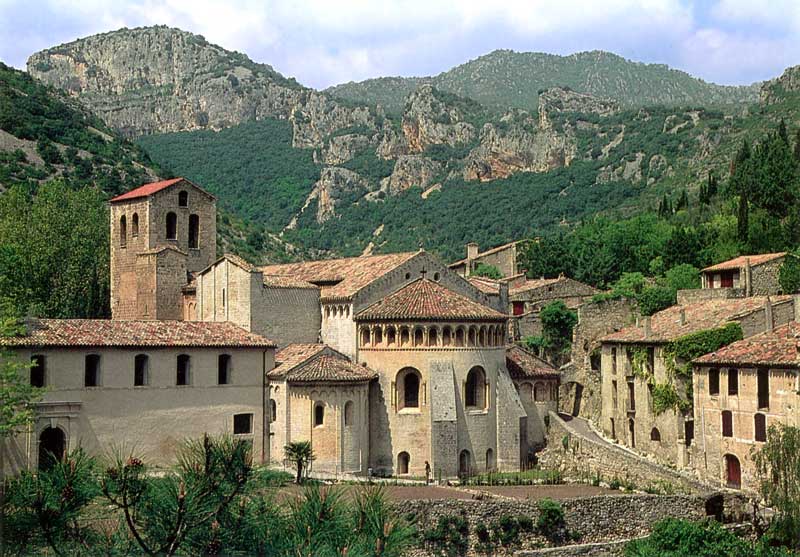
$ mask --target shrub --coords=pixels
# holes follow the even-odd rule
[[[564,513],[562,506],[557,502],[548,498],[546,498],[539,501],[537,505],[539,512],[539,516],[537,520],[537,528],[540,533],[552,541],[558,541],[565,538],[566,528]]]
[[[423,535],[424,542],[429,550],[443,557],[456,557],[465,555],[468,549],[469,526],[464,516],[454,515],[448,516],[440,516],[437,523],[436,527],[425,531]]]

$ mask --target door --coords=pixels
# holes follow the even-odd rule
[[[47,470],[51,468],[59,461],[63,459],[66,448],[66,441],[65,436],[62,430],[58,428],[48,427],[41,432],[39,440],[38,461],[38,468],[41,470]]]
[[[726,483],[727,487],[738,489],[741,488],[741,471],[739,459],[735,456],[730,454],[725,456],[726,478]]]
[[[721,288],[733,288],[733,272],[722,272],[721,275]]]
[[[467,450],[462,450],[459,457],[459,477],[468,477],[471,473],[471,453]]]

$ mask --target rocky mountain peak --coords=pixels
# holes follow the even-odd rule
[[[760,101],[765,104],[772,104],[782,101],[785,97],[787,93],[795,93],[800,91],[800,66],[794,66],[786,69],[782,75],[764,83],[761,88],[760,95]]]

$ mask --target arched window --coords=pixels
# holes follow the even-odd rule
[[[465,332],[463,327],[456,328],[455,341],[455,347],[465,347]]]
[[[173,212],[168,212],[166,216],[166,239],[171,240],[177,239],[177,215]]]
[[[230,384],[231,380],[231,371],[230,366],[231,360],[231,356],[227,354],[220,354],[218,357],[218,385],[225,385]]]
[[[420,376],[418,371],[413,368],[403,368],[397,375],[396,387],[398,391],[397,396],[398,410],[406,408],[419,408],[420,404]]]
[[[369,346],[370,342],[370,333],[369,328],[365,327],[364,326],[361,330],[361,345],[364,347]]]
[[[403,347],[408,346],[408,345],[410,341],[410,334],[408,328],[403,328],[401,329],[400,334],[400,346]]]
[[[450,346],[452,342],[452,330],[449,326],[445,326],[442,331],[442,346]]]
[[[144,386],[149,384],[149,357],[144,354],[135,355],[134,366],[134,386]]]
[[[468,343],[467,341],[468,346],[475,346],[476,344],[476,330],[473,326],[469,328],[468,337]]]
[[[394,327],[391,327],[387,328],[387,345],[390,346],[394,346],[396,343],[396,330]]]
[[[434,326],[428,330],[428,341],[427,345],[430,347],[435,347],[438,343],[438,331]]]
[[[354,405],[353,401],[347,401],[344,407],[344,423],[345,427],[349,427],[353,425],[353,421]]]
[[[417,327],[414,331],[414,346],[417,347],[419,346],[423,346],[424,333],[422,329]]]
[[[195,249],[199,249],[199,217],[195,214],[190,214],[188,222],[189,227],[188,232],[188,240],[189,248]]]
[[[119,231],[119,244],[122,248],[126,247],[127,241],[127,220],[125,215],[120,216]]]
[[[315,404],[314,411],[314,426],[317,427],[324,425],[324,420],[325,408],[324,403],[320,402]]]
[[[100,356],[96,354],[90,354],[85,356],[85,387],[97,387],[100,383]]]
[[[487,338],[486,327],[481,327],[479,331],[478,341],[478,345],[481,346],[486,346],[487,344]]]
[[[493,471],[495,467],[495,462],[493,449],[489,448],[486,452],[486,471]]]
[[[398,466],[398,475],[404,475],[409,473],[410,458],[410,454],[404,451],[399,453],[397,458]]]
[[[180,191],[178,195],[178,203],[179,207],[188,207],[188,192],[186,191]]]
[[[382,345],[383,341],[383,329],[379,326],[373,328],[373,345],[376,346]]]
[[[139,220],[138,213],[133,213],[132,218],[132,235],[133,237],[137,237],[139,233]]]
[[[739,459],[735,456],[727,453],[724,457],[725,473],[725,478],[727,487],[737,489],[741,488],[741,468]]]
[[[465,390],[465,406],[468,408],[475,408],[482,409],[486,408],[486,380],[484,370],[480,367],[476,366],[469,371],[467,375]]]
[[[733,437],[733,429],[732,412],[727,410],[722,411],[722,437]]]
[[[754,417],[754,437],[755,441],[760,442],[766,442],[767,438],[766,416],[761,413],[757,413]]]
[[[533,401],[533,389],[531,383],[523,383],[521,386],[520,391],[523,401]]]
[[[548,392],[548,388],[546,384],[542,382],[538,382],[534,384],[534,402],[544,402],[549,399]]]
[[[176,378],[176,385],[182,386],[189,385],[190,381],[190,356],[183,354],[178,356],[177,355]]]
[[[270,399],[270,422],[274,422],[277,421],[277,410],[276,403],[274,399]]]
[[[651,441],[657,442],[661,442],[661,437],[660,432],[657,427],[653,427],[650,435]]]

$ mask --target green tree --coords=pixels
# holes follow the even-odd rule
[[[482,263],[478,263],[474,269],[471,274],[474,276],[484,277],[497,280],[503,278],[503,274],[501,272],[496,266],[488,264]]]
[[[757,554],[751,544],[741,539],[717,522],[695,522],[679,519],[667,519],[655,524],[651,533],[648,537],[631,541],[625,547],[625,557],[756,557]]]
[[[4,339],[9,339],[26,334],[24,325],[15,314],[7,301],[0,300],[0,440],[12,435],[21,428],[30,424],[33,419],[33,404],[41,398],[43,390],[30,385],[28,374],[29,364],[20,362],[4,343]]]
[[[551,362],[560,363],[564,356],[568,352],[571,345],[573,328],[577,322],[577,314],[567,308],[563,301],[558,300],[545,305],[540,312],[540,318],[542,325],[542,336],[538,339],[530,339],[526,344],[541,348]]]
[[[759,491],[767,505],[775,509],[778,515],[772,530],[781,543],[785,543],[796,549],[800,547],[800,428],[776,422],[768,428],[766,442],[757,450],[752,453],[758,479]]]
[[[789,253],[779,269],[779,283],[783,292],[787,294],[795,293],[800,291],[800,258],[797,254]]]
[[[293,463],[296,467],[296,476],[295,480],[298,485],[303,482],[303,473],[307,468],[316,458],[310,441],[297,441],[285,445],[284,450],[285,459]]]

